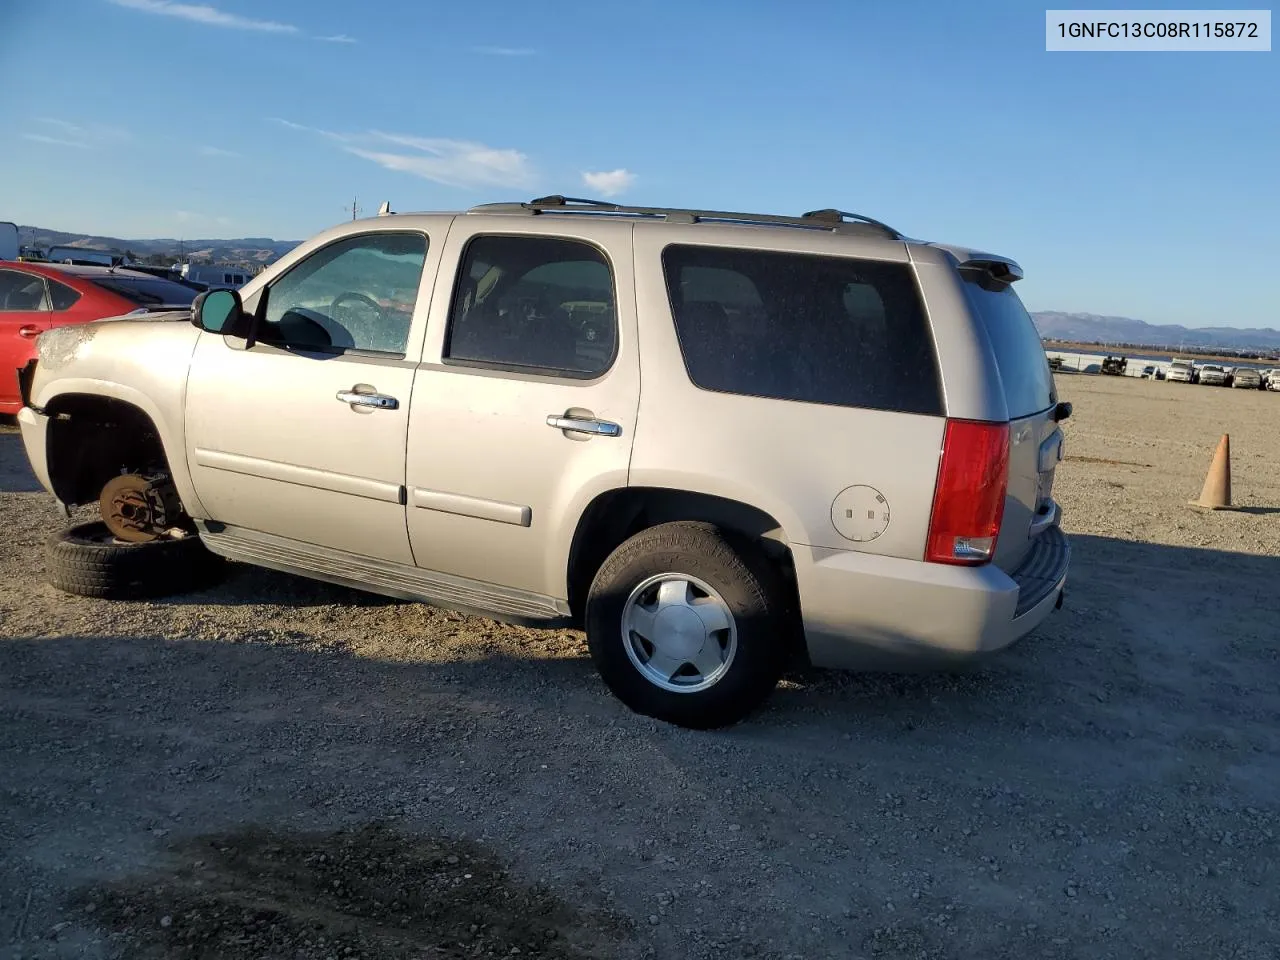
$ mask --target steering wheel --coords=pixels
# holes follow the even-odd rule
[[[366,295],[352,291],[345,291],[337,296],[333,301],[330,307],[330,314],[345,325],[346,319],[339,316],[340,305],[347,301],[351,301],[364,304],[374,311],[377,318],[382,318],[382,308],[371,298]]]

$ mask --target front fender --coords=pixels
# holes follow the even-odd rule
[[[193,486],[185,452],[185,397],[191,359],[200,331],[190,324],[172,321],[119,320],[55,328],[38,337],[38,360],[31,388],[29,405],[37,410],[55,412],[59,397],[108,398],[135,406],[151,420],[160,439],[176,487],[189,515],[202,519],[206,515]]]

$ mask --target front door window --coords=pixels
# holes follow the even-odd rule
[[[421,233],[405,233],[355,235],[324,247],[277,279],[268,289],[265,311],[258,335],[263,342],[287,348],[324,352],[368,352],[404,356],[427,249],[427,238]]]

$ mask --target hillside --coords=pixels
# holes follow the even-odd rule
[[[1259,350],[1280,351],[1280,330],[1269,328],[1248,328],[1222,327],[1191,328],[1173,324],[1153,324],[1126,317],[1102,316],[1085,313],[1069,313],[1044,311],[1031,314],[1042,338],[1063,341],[1141,345],[1188,349],[1198,347],[1238,351]]]
[[[175,238],[129,239],[64,232],[24,225],[19,230],[23,244],[32,244],[43,249],[58,245],[67,245],[84,248],[109,249],[121,252],[130,251],[139,257],[157,256],[172,257],[176,260],[181,255],[190,260],[267,265],[295,247],[300,241],[281,241],[267,238],[205,239],[197,238],[180,240]]]

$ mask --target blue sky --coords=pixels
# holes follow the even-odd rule
[[[616,197],[638,203],[789,212],[836,206],[884,219],[910,235],[980,246],[1019,258],[1028,272],[1020,290],[1029,307],[1133,316],[1150,322],[1280,327],[1273,282],[1280,256],[1280,53],[1046,53],[1043,6],[1024,2],[634,0],[628,4],[350,0],[2,0],[0,7],[0,120],[7,134],[0,155],[0,219],[123,237],[305,237],[341,219],[354,194],[368,216],[386,199],[398,210],[444,209],[550,193]]]

